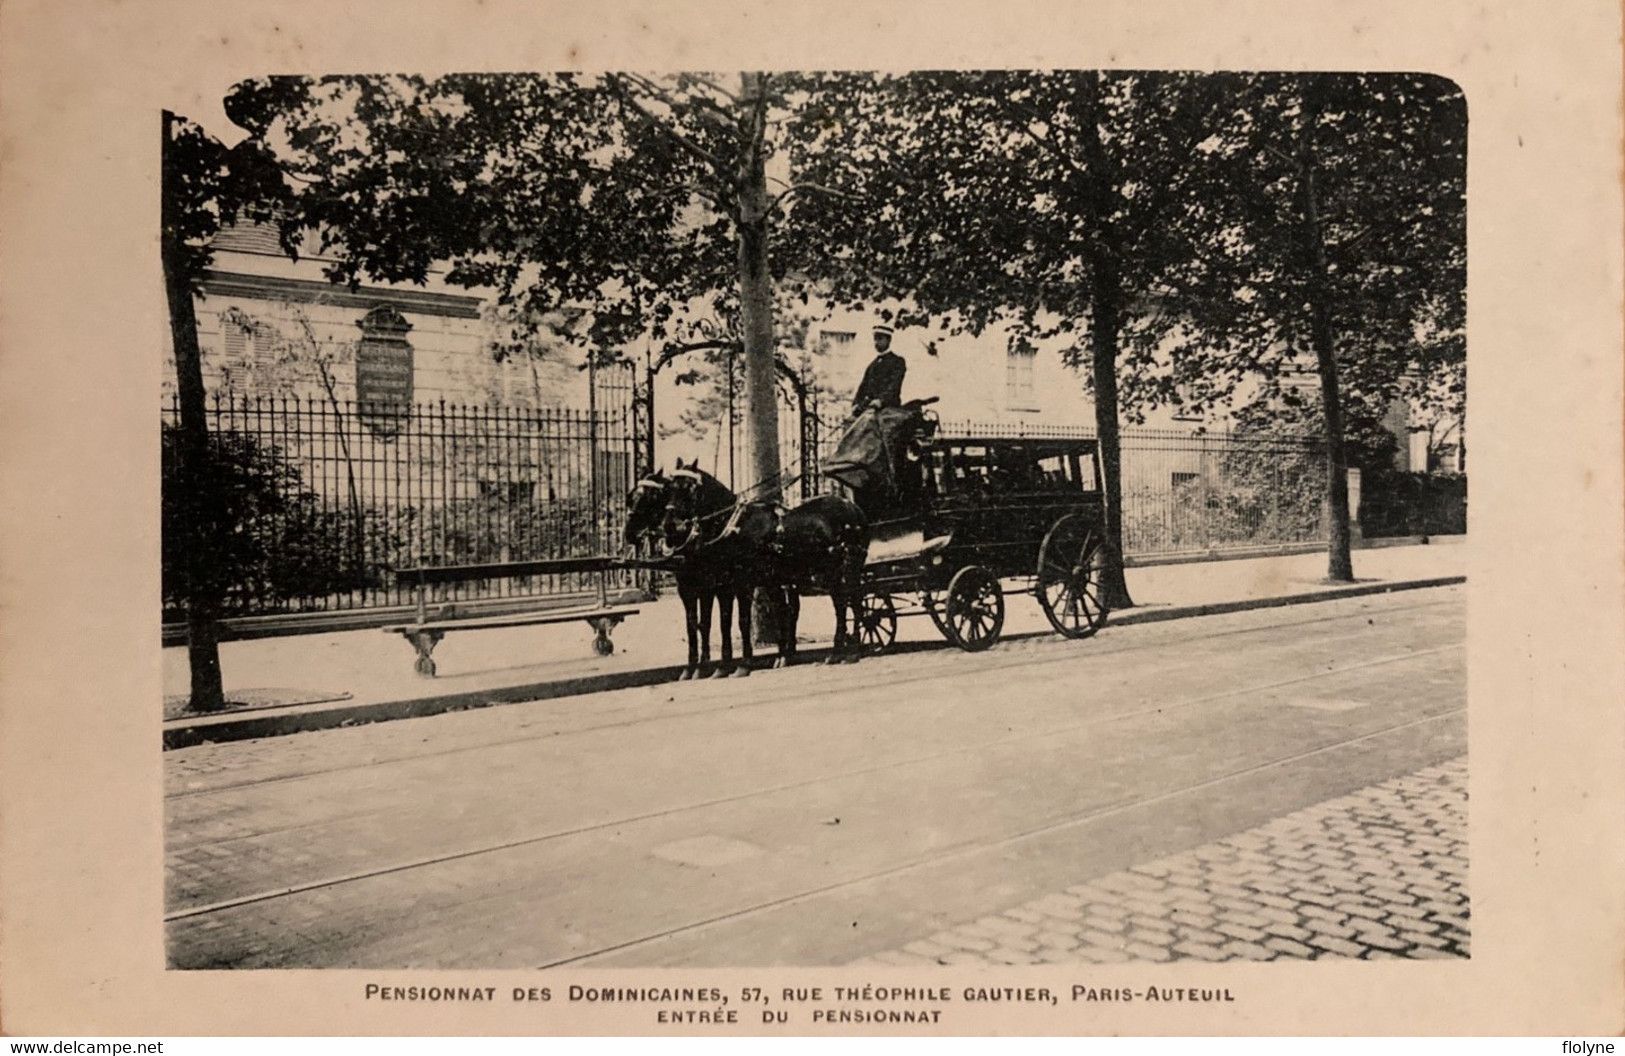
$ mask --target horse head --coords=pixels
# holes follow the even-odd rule
[[[697,541],[702,535],[708,521],[715,520],[717,515],[732,509],[736,502],[734,494],[717,479],[699,468],[697,461],[685,467],[679,459],[670,478],[667,489],[667,502],[662,524],[668,548],[676,551]],[[710,526],[719,530],[723,525],[717,524]]]
[[[662,471],[657,470],[650,475],[637,481],[626,496],[627,516],[624,535],[626,543],[630,546],[635,546],[660,530],[667,506],[670,483]]]

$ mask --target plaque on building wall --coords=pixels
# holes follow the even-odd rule
[[[397,435],[410,417],[413,397],[413,349],[406,337],[412,326],[398,311],[387,305],[370,310],[359,323],[363,336],[356,353],[356,396],[360,418],[375,435],[385,439]]]

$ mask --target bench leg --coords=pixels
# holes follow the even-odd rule
[[[623,617],[617,616],[590,617],[588,621],[595,631],[593,643],[594,650],[598,656],[610,656],[614,650],[611,634],[612,630],[622,621]]]
[[[432,651],[445,634],[441,630],[423,630],[421,631],[402,631],[403,636],[414,646],[417,653],[414,669],[420,676],[433,677],[436,673],[436,666],[432,658]]]

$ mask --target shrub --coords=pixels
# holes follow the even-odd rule
[[[389,529],[377,512],[332,507],[305,485],[301,471],[276,448],[247,433],[211,433],[206,457],[198,467],[182,465],[179,428],[165,423],[162,434],[162,589],[166,611],[184,611],[191,574],[202,576],[201,587],[220,600],[225,615],[278,610],[296,600],[319,598],[374,586],[381,580],[381,567],[367,555],[387,553]],[[198,550],[189,561],[188,547]]]

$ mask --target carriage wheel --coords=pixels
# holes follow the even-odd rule
[[[867,651],[878,653],[887,650],[895,641],[898,624],[895,606],[889,594],[865,595],[859,604],[857,611],[857,633],[860,641]]]
[[[1002,628],[1005,608],[1002,590],[996,577],[982,566],[970,565],[959,570],[949,583],[945,615],[946,632],[952,641],[966,651],[980,651],[988,648],[996,641]]]
[[[923,592],[921,597],[922,604],[933,623],[944,638],[951,642],[955,640],[946,620],[945,613],[946,607],[944,599],[938,597],[930,592]]]
[[[1069,514],[1056,522],[1045,536],[1040,548],[1035,594],[1050,624],[1065,637],[1079,639],[1091,636],[1106,622],[1108,611],[1103,599],[1101,580],[1110,558],[1109,544],[1098,530],[1076,514]]]

